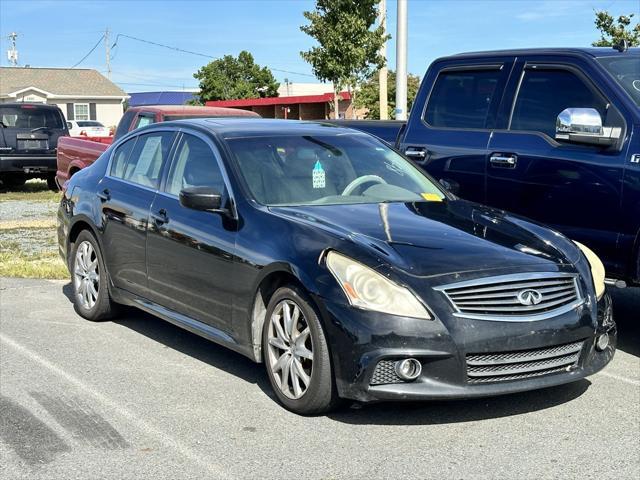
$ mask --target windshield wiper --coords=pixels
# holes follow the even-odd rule
[[[30,133],[34,133],[41,130],[46,131],[44,130],[48,131],[50,130],[49,127],[43,126],[39,127],[37,127],[33,129],[29,130],[32,132]]]

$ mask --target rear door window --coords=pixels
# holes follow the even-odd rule
[[[168,156],[174,136],[174,132],[157,132],[143,135],[126,142],[115,152],[110,175],[136,184],[151,188],[157,188],[163,164]],[[125,146],[133,144],[133,140],[137,140],[130,154],[126,155]],[[119,156],[121,148],[123,155]]]
[[[427,104],[424,120],[432,127],[482,129],[486,128],[487,119],[494,94],[502,73],[499,69],[491,69],[473,70],[464,71],[443,71],[438,75]]]
[[[607,101],[598,93],[573,72],[567,70],[555,69],[536,69],[525,69],[511,118],[510,130],[538,131],[554,139],[557,117],[564,109],[572,107],[583,108],[594,108],[599,112],[602,118],[606,119],[607,109]]]

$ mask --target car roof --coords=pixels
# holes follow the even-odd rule
[[[317,135],[360,134],[365,135],[361,132],[353,129],[341,127],[318,121],[306,121],[275,119],[251,118],[223,118],[188,119],[166,122],[161,125],[179,127],[190,126],[209,131],[225,139],[248,137],[283,135],[297,136],[302,135]]]
[[[592,47],[588,48],[532,48],[485,51],[467,52],[445,57],[441,59],[450,58],[477,57],[500,56],[517,56],[540,55],[563,55],[586,56],[595,58],[600,57],[638,55],[640,54],[640,48],[629,48],[627,51],[621,52],[611,47]]]
[[[161,113],[165,115],[175,115],[173,116],[188,115],[217,116],[235,116],[258,117],[260,116],[256,113],[248,110],[237,109],[222,107],[197,106],[191,105],[152,105],[144,106],[138,106],[130,107],[130,110],[137,111],[141,111],[157,113]]]
[[[58,109],[58,105],[50,105],[42,103],[36,102],[14,102],[10,103],[0,103],[0,107],[22,107],[26,106],[30,108],[39,108]]]

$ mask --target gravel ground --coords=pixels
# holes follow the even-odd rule
[[[639,289],[614,292],[614,307],[620,334],[619,351],[605,370],[589,378],[564,386],[501,397],[466,401],[419,403],[386,403],[342,410],[327,416],[309,418],[292,415],[274,401],[263,366],[156,318],[131,309],[115,322],[91,323],[76,316],[69,300],[70,285],[63,281],[0,279],[0,479],[70,479],[337,478],[573,479],[640,479],[640,394]]]
[[[55,218],[55,214],[58,206],[57,202],[32,201],[26,200],[6,200],[0,202],[0,221],[3,222],[25,219],[34,220]]]

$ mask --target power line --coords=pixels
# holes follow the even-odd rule
[[[98,46],[100,43],[105,37],[104,33],[90,51],[79,61],[70,68],[74,68],[81,64],[85,59],[89,57]]]
[[[179,52],[207,58],[211,59],[215,59],[220,58],[214,56],[198,52],[187,50],[181,48],[168,45],[132,36],[124,34],[119,33],[116,37],[116,39],[112,47],[113,48],[117,46],[119,37],[123,37],[140,42],[145,43]],[[278,72],[284,73],[315,78],[315,76],[311,74],[304,73],[274,68],[270,68],[270,70]]]

